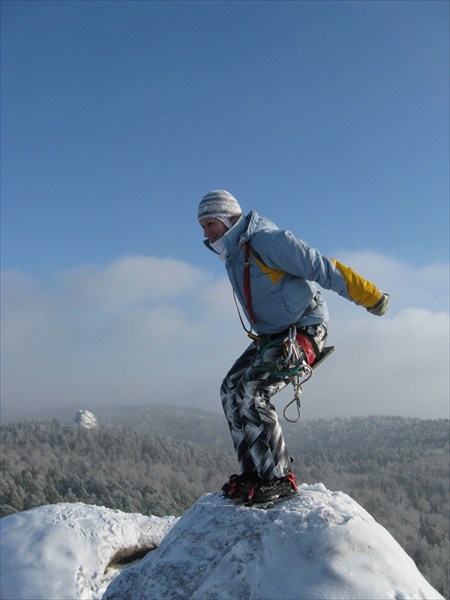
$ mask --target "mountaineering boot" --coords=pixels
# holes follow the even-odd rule
[[[243,498],[244,503],[249,505],[253,504],[269,502],[278,499],[292,496],[297,491],[297,486],[294,473],[289,472],[286,476],[269,481],[261,481],[244,493]]]
[[[222,490],[225,497],[231,499],[240,499],[258,484],[261,480],[256,472],[245,472],[239,475],[235,474],[231,475],[230,479],[222,486]]]

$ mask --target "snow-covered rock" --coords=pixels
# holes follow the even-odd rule
[[[5,517],[0,520],[0,569],[1,588],[0,597],[4,600],[52,600],[101,599],[109,582],[120,572],[113,566],[120,558],[156,548],[177,519],[173,517],[149,517],[138,514],[127,514],[120,511],[77,503],[63,503],[44,506]]]
[[[299,495],[268,510],[239,507],[217,494],[204,495],[179,519],[172,517],[151,517],[77,503],[45,506],[0,519],[1,600],[173,600],[177,599],[264,600],[415,599],[443,599],[423,577],[410,558],[387,531],[345,493],[328,491],[322,484],[300,486]],[[153,548],[151,552],[131,566],[115,567],[119,556],[134,555]]]
[[[86,410],[79,410],[75,416],[74,423],[80,427],[86,429],[98,429],[98,424],[97,419],[93,413]]]
[[[235,506],[218,494],[205,495],[178,521],[155,551],[116,578],[107,589],[104,600],[184,599],[257,600],[371,599],[378,600],[434,599],[442,597],[422,576],[411,559],[388,532],[359,505],[343,492],[329,492],[322,484],[300,486],[299,495],[268,510]]]

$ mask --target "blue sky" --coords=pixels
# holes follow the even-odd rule
[[[238,198],[245,211],[254,208],[319,249],[325,255],[345,259],[393,295],[392,308],[380,346],[393,348],[393,339],[400,344],[396,357],[404,351],[405,330],[414,332],[419,321],[431,339],[410,338],[404,373],[389,375],[389,390],[398,389],[395,398],[415,393],[413,417],[428,386],[423,380],[407,384],[423,356],[420,346],[428,343],[438,402],[430,414],[441,416],[447,411],[448,275],[449,132],[448,128],[449,4],[443,1],[199,2],[52,2],[2,1],[1,182],[4,347],[9,351],[3,365],[5,403],[20,405],[67,402],[84,397],[87,403],[164,401],[185,402],[214,410],[221,377],[246,343],[237,322],[221,263],[204,250],[196,218],[197,202],[209,189],[226,188]],[[338,298],[334,314],[337,343],[346,348],[354,327],[358,348],[371,335],[382,336],[386,323],[360,320],[365,315]],[[175,336],[181,355],[191,360],[181,370],[179,389],[160,384],[153,395],[154,378],[167,364],[173,345],[162,351],[168,331]],[[324,396],[337,373],[349,368],[348,357],[343,350],[316,393]],[[377,393],[361,408],[349,403],[343,413],[382,410]],[[407,414],[410,409],[391,400],[384,408]],[[334,405],[311,416],[334,416]],[[207,381],[193,385],[206,371]],[[155,340],[156,326],[165,340]],[[182,392],[188,382],[192,393]]]

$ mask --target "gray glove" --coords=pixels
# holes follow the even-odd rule
[[[365,309],[370,313],[376,316],[382,316],[386,313],[388,309],[390,296],[386,293],[382,292],[382,296],[380,300],[372,307]]]

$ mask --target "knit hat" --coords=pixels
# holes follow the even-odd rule
[[[229,230],[233,225],[231,218],[242,215],[242,210],[236,199],[228,192],[224,190],[214,190],[211,191],[203,197],[199,204],[198,211],[198,220],[200,221],[207,218],[213,218],[222,221]]]

